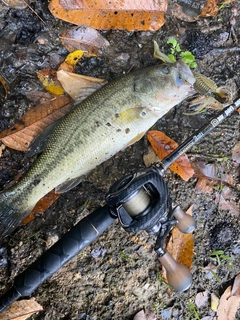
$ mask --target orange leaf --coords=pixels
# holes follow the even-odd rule
[[[64,96],[60,96],[53,99],[48,103],[40,104],[35,107],[27,112],[19,122],[9,129],[4,130],[0,134],[0,138],[3,143],[10,148],[12,148],[21,151],[26,151],[33,140],[41,131],[53,122],[60,118],[71,110],[73,106],[68,103],[72,101],[70,97]]]
[[[6,99],[8,95],[8,86],[6,82],[2,76],[0,74],[0,82],[2,85],[5,91],[5,97],[4,98]]]
[[[79,27],[74,27],[64,32],[60,37],[61,40],[63,44],[69,52],[71,52],[77,50],[81,50],[85,51],[89,54],[98,55],[100,54],[100,50],[110,45],[109,44],[109,43],[99,32],[92,28],[87,26],[77,26]]]
[[[62,194],[56,194],[54,190],[52,190],[41,199],[39,200],[29,215],[21,222],[21,226],[28,224],[30,222],[35,219],[35,214],[41,214],[45,212],[61,195]]]
[[[217,15],[218,11],[218,0],[207,0],[203,9],[201,13],[200,14],[201,17],[207,17],[211,16],[215,17]]]
[[[117,29],[123,29],[131,31],[142,30],[156,31],[165,23],[164,14],[167,9],[167,0],[160,1],[150,0],[141,0],[137,1],[131,0],[126,1],[112,0],[101,0],[97,1],[93,0],[74,0],[70,1],[64,0],[50,0],[49,9],[53,15],[60,19],[70,22],[77,25],[83,25],[90,26],[93,28],[102,30]]]
[[[155,152],[161,160],[169,154],[178,147],[178,144],[173,140],[164,134],[163,132],[155,130],[152,130],[147,133],[147,137],[151,144]],[[169,168],[174,172],[181,176],[183,180],[187,181],[193,176],[194,172],[194,171],[186,155],[183,155],[175,161]]]

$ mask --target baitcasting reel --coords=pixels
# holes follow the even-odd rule
[[[183,212],[179,206],[173,206],[171,202],[166,184],[162,177],[160,167],[153,165],[152,167],[132,175],[127,176],[118,181],[111,187],[106,197],[106,201],[113,215],[117,216],[122,227],[128,232],[136,232],[140,230],[144,230],[151,234],[155,234],[157,238],[154,249],[158,255],[158,259],[165,268],[169,285],[177,291],[184,291],[188,289],[192,282],[192,276],[187,267],[176,262],[168,252],[164,248],[165,240],[172,228],[176,225],[179,230],[184,233],[189,233],[195,230],[195,221],[191,216]]]

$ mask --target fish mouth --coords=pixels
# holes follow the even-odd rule
[[[195,78],[190,68],[181,60],[180,60],[176,62],[177,71],[174,76],[175,83],[177,87],[183,86],[185,82],[186,83],[192,87],[194,87],[193,86],[195,82]]]

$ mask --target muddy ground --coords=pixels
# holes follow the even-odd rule
[[[43,311],[31,319],[120,319],[131,320],[141,308],[154,310],[157,319],[203,319],[213,319],[215,313],[210,306],[210,294],[215,293],[219,298],[240,271],[239,215],[229,210],[219,210],[219,204],[215,201],[222,189],[218,187],[211,193],[197,193],[195,188],[197,179],[192,177],[187,183],[169,170],[165,176],[173,201],[186,210],[193,204],[193,213],[197,226],[194,236],[194,250],[192,270],[193,283],[190,289],[184,293],[175,293],[161,279],[161,269],[153,249],[156,238],[144,232],[129,235],[116,222],[95,242],[76,257],[36,290],[32,296],[43,306]],[[170,14],[166,16],[166,24],[157,32],[135,32],[115,31],[101,32],[115,49],[113,56],[85,59],[78,68],[78,72],[88,75],[101,77],[110,80],[132,69],[137,69],[157,62],[152,58],[152,41],[157,40],[162,50],[167,50],[166,42],[169,37],[178,36],[178,40],[184,50],[192,50],[197,60],[200,72],[222,85],[231,80],[232,88],[239,88],[240,64],[239,46],[240,36],[240,20],[237,13],[235,24],[231,24],[233,6],[239,9],[240,1],[235,1],[219,12],[215,18],[203,18],[191,23],[177,19]],[[60,33],[71,26],[55,18],[47,10],[47,1],[37,1],[31,5],[44,21],[45,25],[28,9],[11,9],[0,2],[0,74],[7,80],[10,90],[8,98],[4,100],[4,92],[1,87],[0,131],[14,124],[35,103],[26,97],[30,92],[43,89],[36,76],[35,72],[44,68],[55,69],[68,53],[59,40]],[[24,227],[20,227],[15,233],[1,242],[0,249],[0,289],[2,294],[11,287],[15,276],[20,273],[79,220],[99,206],[104,204],[104,197],[112,183],[123,176],[143,168],[143,154],[147,152],[147,140],[143,139],[97,168],[80,185],[64,195],[42,215]],[[202,160],[216,164],[222,173],[232,173],[234,181],[232,189],[234,196],[229,202],[239,207],[239,191],[240,177],[239,164],[231,158],[232,149],[239,139],[240,115],[235,113],[189,152],[191,161]],[[181,105],[177,106],[156,124],[155,128],[160,129],[180,143],[215,114],[215,109],[191,116],[183,114],[189,111],[188,100]],[[3,152],[0,162],[1,190],[20,172],[27,168],[31,160],[25,158],[23,153],[6,148]],[[232,260],[221,259],[221,264],[216,270],[217,277],[208,277],[202,268],[210,263],[209,254],[218,249],[224,251]],[[209,300],[204,308],[198,308],[194,305],[196,293],[208,290]],[[104,248],[102,256],[95,258],[92,251]],[[195,8],[192,1],[190,9]],[[197,315],[193,311],[193,304]]]

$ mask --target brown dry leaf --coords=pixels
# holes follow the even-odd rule
[[[8,95],[8,90],[9,92],[8,86],[6,82],[2,76],[0,74],[0,82],[2,85],[5,91],[5,97],[4,98],[6,99]]]
[[[134,317],[133,320],[157,320],[157,318],[155,312],[154,312],[150,310],[143,310],[139,311]]]
[[[208,17],[212,16],[215,17],[217,15],[219,6],[218,5],[218,0],[207,0],[203,9],[201,13],[200,14],[201,17]]]
[[[239,200],[238,196],[240,195],[235,194],[230,188],[225,186],[220,193],[216,195],[215,203],[217,204],[219,209],[224,211],[228,211],[234,214],[240,214]]]
[[[57,74],[58,79],[66,92],[67,93],[75,100],[81,101],[98,89],[103,85],[107,83],[107,81],[103,79],[100,79],[86,76],[69,72],[63,70],[59,70]]]
[[[147,133],[147,137],[151,144],[155,152],[161,160],[169,154],[178,147],[178,144],[173,140],[164,134],[163,132],[155,130],[152,130]],[[188,159],[187,155],[182,155],[181,157],[172,164],[169,168],[174,172],[181,176],[183,180],[187,181],[193,176],[194,172],[194,171]]]
[[[230,286],[226,289],[223,295],[221,296],[219,304],[217,311],[217,319],[220,320],[232,320],[236,319],[236,313],[240,305],[240,296],[239,292],[240,288],[239,277],[240,279],[240,274],[238,274],[235,279],[233,286],[233,288]]]
[[[229,185],[234,186],[234,179],[232,174],[231,173],[227,173],[223,174],[222,172],[222,168],[218,166],[214,163],[210,164],[206,161],[197,161],[193,163],[192,163],[195,173],[195,175],[198,179],[196,186],[196,192],[201,193],[201,192],[206,193],[212,193],[213,191],[213,187],[217,185],[225,184]]]
[[[35,219],[35,214],[41,214],[45,212],[61,195],[62,194],[56,194],[54,190],[52,190],[41,199],[38,201],[34,208],[28,216],[21,222],[21,226],[28,224],[30,222]]]
[[[238,163],[240,164],[240,141],[238,141],[232,150],[232,159]]]
[[[64,0],[50,0],[49,9],[53,15],[60,19],[70,22],[76,25],[83,25],[90,26],[95,29],[103,30],[116,29],[122,29],[132,31],[143,30],[148,31],[155,31],[161,28],[161,26],[165,23],[164,14],[167,9],[167,0],[141,0],[137,1],[131,0],[127,1],[111,0],[101,0],[97,1],[93,0],[74,0],[70,1]]]
[[[108,41],[96,30],[90,27],[86,26],[79,26],[69,29],[62,34],[61,34],[60,38],[63,44],[69,52],[71,52],[77,50],[81,50],[85,51],[89,54],[95,55],[99,55],[100,54],[102,49],[107,47],[110,45]]]
[[[14,301],[8,308],[1,313],[1,320],[23,320],[27,319],[32,315],[43,310],[42,306],[36,302],[34,298],[32,298],[28,300]]]
[[[205,291],[197,293],[195,300],[195,302],[196,306],[200,309],[206,307],[207,307],[209,299],[209,293],[208,291]]]
[[[173,229],[170,237],[167,244],[166,249],[172,256],[176,261],[184,265],[189,269],[193,268],[192,267],[192,261],[194,245],[194,237],[192,233],[186,234],[181,233],[176,226],[175,228]],[[187,214],[192,215],[192,211],[193,205],[186,211]],[[162,268],[163,272],[163,276],[166,280],[166,273],[165,268]]]
[[[199,17],[197,13],[193,14],[194,15],[189,14],[189,7],[188,9],[185,13],[184,11],[184,7],[179,4],[171,1],[168,6],[168,10],[167,13],[172,16],[173,16],[180,20],[188,22],[193,22],[199,19]],[[186,3],[183,4],[186,6]]]
[[[48,69],[44,69],[36,73],[39,79],[43,85],[46,91],[47,91],[52,94],[57,95],[62,95],[64,94],[64,90],[58,80],[57,81],[56,71]]]
[[[4,3],[11,8],[20,9],[25,9],[28,5],[29,1],[27,0],[3,0]]]
[[[66,96],[60,96],[53,99],[47,103],[37,105],[37,106],[27,112],[19,122],[9,129],[4,130],[0,134],[0,138],[3,143],[10,148],[22,151],[26,151],[33,140],[41,131],[53,122],[60,118],[71,110],[74,107],[69,103],[72,101],[70,97]]]
[[[213,192],[213,188],[218,182],[215,180],[211,180],[205,177],[200,177],[197,181],[195,188],[197,194],[198,193],[211,193]]]

